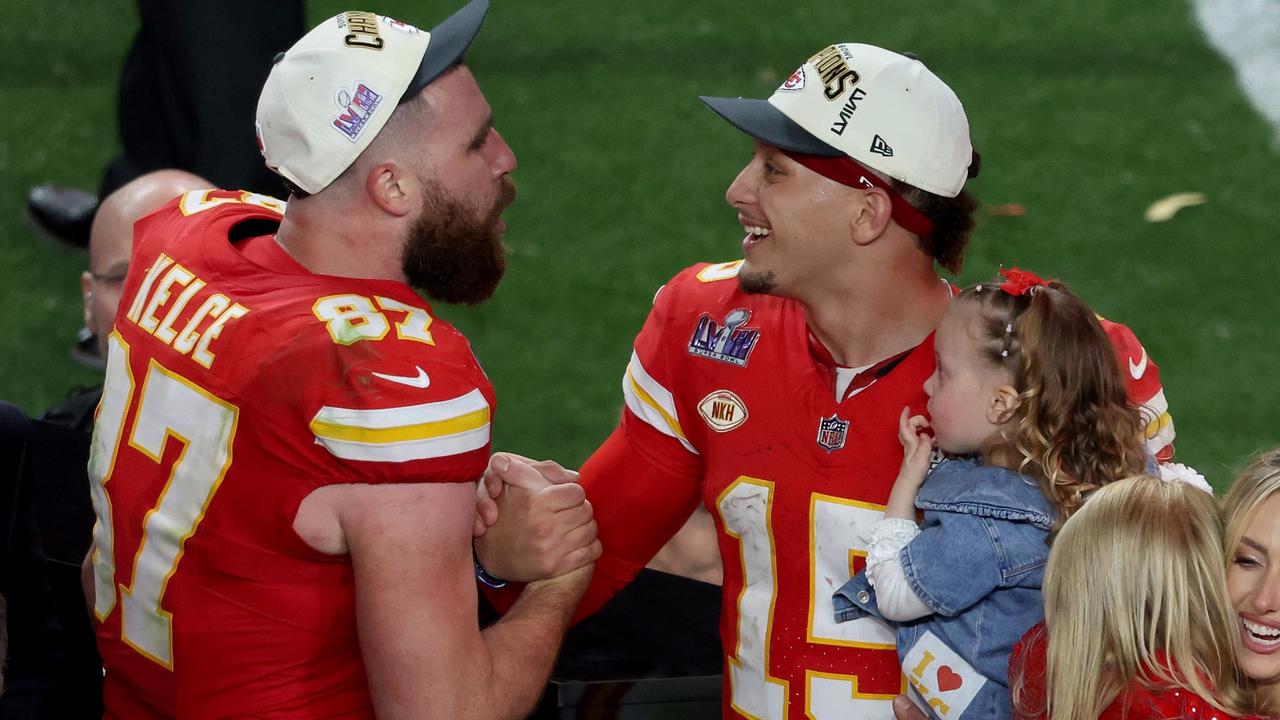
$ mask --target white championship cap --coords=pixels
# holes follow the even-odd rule
[[[429,32],[394,19],[368,12],[348,11],[324,21],[277,58],[259,97],[256,117],[258,144],[268,167],[307,193],[318,193],[345,171],[374,139],[398,105],[409,100],[460,59],[480,29],[488,9],[489,0],[473,0]]]
[[[871,45],[846,43],[831,45],[814,55],[784,82],[767,101],[738,98],[702,97],[709,107],[739,129],[769,145],[797,153],[830,157],[848,156],[874,170],[918,188],[949,198],[958,195],[967,178],[973,154],[966,114],[956,94],[920,61]]]

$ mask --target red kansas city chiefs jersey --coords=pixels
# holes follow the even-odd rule
[[[623,450],[606,448],[584,466],[581,478],[596,511],[605,554],[596,565],[596,585],[618,585],[637,571],[700,499],[715,519],[724,571],[721,634],[725,658],[725,716],[779,720],[786,718],[892,718],[891,699],[906,691],[890,627],[871,617],[838,624],[833,620],[832,593],[862,567],[872,526],[880,519],[903,457],[896,430],[903,406],[924,414],[927,399],[922,387],[935,368],[932,335],[914,349],[860,372],[838,402],[835,367],[810,335],[800,303],[785,298],[742,293],[735,278],[740,262],[696,266],[679,274],[661,290],[635,345],[624,379]],[[1136,363],[1141,347],[1126,328],[1114,325],[1112,340],[1124,340]],[[628,475],[647,478],[643,489],[628,480]],[[656,469],[637,474],[637,465]]]
[[[99,645],[106,669],[105,699],[108,717],[260,718],[373,717],[356,634],[352,569],[348,557],[318,554],[291,530],[300,501],[318,487],[343,483],[467,482],[481,475],[488,456],[494,395],[466,340],[402,283],[313,275],[295,263],[267,236],[233,244],[232,236],[271,234],[284,206],[272,198],[239,192],[203,191],[188,194],[138,223],[133,257],[110,344],[107,379],[95,429],[90,466],[97,517],[94,562]]]

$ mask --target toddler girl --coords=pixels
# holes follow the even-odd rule
[[[1007,672],[1010,651],[1024,632],[1043,618],[1041,585],[1051,531],[1079,508],[1088,492],[1145,469],[1139,412],[1128,402],[1124,380],[1111,345],[1094,312],[1062,285],[1016,269],[1002,272],[1005,281],[979,285],[962,291],[947,310],[934,338],[938,369],[925,385],[930,418],[901,416],[900,432],[905,458],[885,511],[870,538],[866,570],[845,584],[833,597],[838,622],[873,614],[897,623],[897,646],[904,673],[921,701],[939,718],[1010,718]],[[930,458],[935,445],[948,457],[930,472]],[[915,507],[924,510],[923,527],[915,525]]]

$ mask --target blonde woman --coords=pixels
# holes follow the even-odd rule
[[[1009,667],[1015,717],[1060,720],[1090,720],[1242,716],[1248,711],[1248,697],[1235,676],[1238,620],[1227,593],[1222,557],[1222,520],[1213,496],[1188,485],[1140,475],[1100,488],[1063,527],[1050,553],[1044,586],[1046,624],[1032,629],[1015,650]]]
[[[1237,630],[1240,640],[1239,666],[1248,679],[1256,710],[1272,716],[1280,715],[1280,491],[1280,447],[1258,455],[1230,487],[1224,506],[1228,591],[1237,616]]]

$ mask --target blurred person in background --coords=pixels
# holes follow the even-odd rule
[[[10,680],[9,691],[0,701],[0,720],[41,718],[73,720],[101,716],[101,662],[98,656],[81,587],[80,561],[89,548],[94,518],[86,467],[94,414],[103,389],[99,386],[77,388],[37,420],[29,420],[15,406],[3,405],[3,441],[11,447],[4,470],[4,517],[11,518],[14,526],[5,533],[5,593],[10,596],[9,618],[13,624],[7,660]],[[81,293],[85,323],[104,346],[113,324],[132,248],[134,223],[186,191],[209,187],[208,181],[184,171],[162,170],[136,178],[106,197],[94,219],[88,250],[88,269],[81,274]]]

